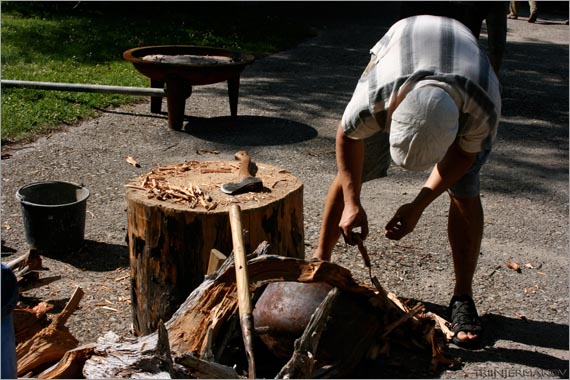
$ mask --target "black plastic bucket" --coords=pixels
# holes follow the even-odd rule
[[[54,181],[32,183],[24,186],[17,191],[16,196],[20,201],[23,217],[26,240],[31,247],[45,253],[68,252],[77,250],[82,247],[84,240],[85,220],[87,199],[90,194],[89,189],[73,183]]]

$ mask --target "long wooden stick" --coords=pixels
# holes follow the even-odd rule
[[[251,380],[255,378],[255,362],[253,352],[253,323],[251,299],[249,288],[249,277],[242,229],[241,212],[239,205],[235,204],[231,206],[229,213],[232,236],[235,266],[237,291],[238,297],[238,306],[240,317],[240,324],[245,347],[248,364],[248,376]]]

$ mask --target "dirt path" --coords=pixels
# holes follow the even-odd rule
[[[255,160],[288,169],[304,182],[306,256],[311,255],[317,241],[324,198],[335,173],[334,136],[337,123],[368,58],[368,50],[394,21],[397,14],[394,4],[379,2],[374,11],[344,24],[333,23],[316,37],[293,49],[259,60],[243,72],[237,121],[230,120],[226,86],[222,84],[196,88],[185,109],[188,123],[182,133],[166,128],[166,115],[151,114],[147,102],[105,112],[99,117],[11,151],[12,157],[2,161],[2,260],[10,260],[26,252],[21,214],[14,195],[18,187],[37,180],[61,180],[82,183],[90,189],[86,230],[87,245],[80,253],[43,260],[49,270],[41,276],[63,276],[49,286],[26,293],[26,297],[53,300],[61,308],[77,284],[86,291],[81,307],[68,322],[72,333],[83,343],[92,342],[109,330],[128,335],[131,321],[129,301],[128,250],[125,243],[126,217],[123,185],[133,178],[158,166],[190,160],[231,160],[237,150],[246,149]],[[508,50],[501,78],[503,89],[503,113],[498,140],[490,162],[483,171],[482,193],[486,217],[485,233],[475,284],[475,298],[486,325],[485,348],[470,352],[451,345],[450,354],[464,358],[464,367],[428,375],[419,368],[370,366],[371,377],[470,377],[568,377],[568,29],[562,16],[546,14],[532,25],[523,18],[509,21]],[[388,241],[382,234],[384,224],[399,205],[412,199],[424,181],[427,173],[413,174],[391,167],[388,177],[364,184],[363,201],[371,222],[371,235],[367,244],[373,260],[374,273],[386,287],[400,296],[419,300],[440,313],[451,297],[453,274],[446,234],[447,200],[443,195],[425,213],[414,234],[399,242]],[[338,244],[332,259],[350,269],[364,282],[368,276],[355,249]],[[520,274],[505,267],[507,258],[523,266]],[[137,169],[124,160],[131,155],[143,165]],[[219,155],[201,153],[201,149],[221,151]]]

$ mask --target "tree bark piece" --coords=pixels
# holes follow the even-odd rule
[[[126,192],[128,221],[128,235],[131,269],[131,294],[134,330],[138,336],[154,332],[159,320],[168,320],[192,291],[202,283],[207,270],[211,250],[215,248],[221,252],[231,252],[232,242],[228,213],[230,204],[239,204],[242,210],[242,223],[247,232],[244,241],[246,251],[251,252],[261,241],[269,241],[275,254],[300,258],[304,258],[304,237],[302,183],[288,172],[272,166],[257,163],[258,171],[256,176],[262,179],[264,186],[263,192],[230,196],[221,192],[219,185],[239,180],[239,165],[235,162],[216,161],[208,162],[189,161],[185,163],[157,168],[128,184]],[[203,194],[195,199],[209,200],[206,205],[198,201],[193,205],[185,200],[179,202],[157,199],[149,189],[157,180],[168,182],[169,186],[190,199],[192,194]]]

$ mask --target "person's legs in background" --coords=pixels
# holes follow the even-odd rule
[[[512,0],[509,3],[509,11],[508,18],[511,19],[516,19],[518,18],[517,5],[516,1]]]
[[[529,0],[530,15],[529,16],[528,22],[530,23],[534,23],[536,20],[538,15],[538,11],[537,2],[534,0]]]

